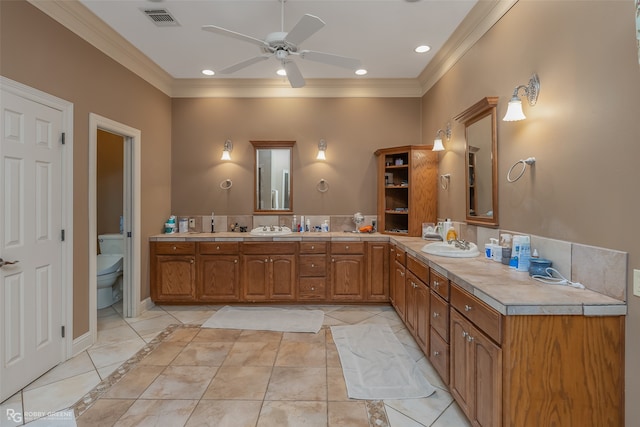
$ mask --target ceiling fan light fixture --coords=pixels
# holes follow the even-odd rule
[[[208,69],[204,69],[201,71],[203,75],[210,76],[216,75],[214,74],[216,73],[212,70]]]
[[[425,53],[431,50],[431,47],[427,45],[422,45],[418,46],[413,50],[417,53]]]
[[[355,71],[355,74],[361,76],[365,75],[369,72],[365,69],[359,69]]]
[[[287,74],[285,69],[283,68],[279,68],[276,72],[277,75],[280,76],[285,77]]]

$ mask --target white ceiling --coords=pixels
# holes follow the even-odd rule
[[[304,14],[312,14],[322,19],[327,25],[301,44],[300,48],[357,58],[368,71],[366,77],[356,77],[352,71],[294,57],[303,75],[307,79],[416,79],[478,0],[287,0],[284,5],[284,32],[289,31]],[[79,0],[91,11],[175,79],[283,79],[274,74],[279,64],[274,57],[250,66],[231,75],[202,76],[201,70],[207,68],[216,71],[260,54],[259,48],[255,45],[201,30],[202,25],[212,24],[262,39],[269,33],[281,30],[281,3],[276,0]],[[149,8],[167,10],[178,21],[179,26],[158,27],[142,11]],[[413,48],[422,44],[430,45],[433,50],[424,54],[415,53]]]

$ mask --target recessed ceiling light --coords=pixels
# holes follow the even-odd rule
[[[365,69],[359,69],[355,71],[355,74],[358,75],[363,76],[361,75],[366,75],[368,71]]]
[[[212,70],[208,69],[204,69],[203,71],[202,69],[202,74],[209,76],[212,76],[216,73]]]
[[[420,53],[424,53],[429,51],[430,49],[431,51],[431,47],[426,45],[422,45],[415,48],[415,52]]]
[[[276,73],[277,75],[282,76],[286,76],[287,74],[286,75],[286,70],[283,68],[281,68],[276,71]]]

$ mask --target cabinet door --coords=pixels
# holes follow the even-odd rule
[[[470,337],[468,341],[472,350],[472,386],[475,399],[471,419],[474,425],[486,427],[502,426],[502,350],[483,333],[473,326],[470,330]]]
[[[181,302],[195,300],[196,280],[195,259],[193,255],[156,255],[154,264],[155,272],[155,282],[152,287],[152,299],[155,301],[174,301]]]
[[[410,333],[415,337],[416,311],[416,291],[419,281],[415,275],[411,271],[407,270],[406,272],[405,289],[405,324]]]
[[[430,295],[428,287],[423,282],[419,282],[415,292],[416,315],[415,330],[415,337],[418,344],[424,353],[428,355],[429,349],[430,325]]]
[[[236,301],[240,300],[240,267],[239,256],[235,255],[203,255],[198,258],[198,289],[197,296],[199,301],[208,302],[219,302]]]
[[[271,277],[268,298],[274,300],[291,300],[295,299],[296,278],[295,261],[295,255],[273,255],[269,257],[270,259]]]
[[[269,269],[270,263],[268,255],[243,255],[243,262],[242,285],[244,299],[250,301],[263,301],[267,299],[269,291]]]
[[[468,418],[472,420],[472,374],[470,370],[472,366],[471,357],[471,351],[472,347],[468,344],[467,339],[469,335],[470,323],[455,310],[451,308],[450,319],[450,358],[451,362],[450,371],[450,390],[456,401]]]
[[[358,301],[364,299],[364,282],[365,274],[364,255],[333,255],[331,259],[331,300]]]
[[[389,300],[389,244],[382,242],[369,242],[367,245],[367,269],[366,292],[366,299],[369,301],[376,301],[385,302]]]
[[[406,269],[400,262],[396,261],[394,263],[394,277],[393,281],[394,289],[394,306],[398,315],[404,322],[405,320],[406,300],[405,291],[405,274]]]

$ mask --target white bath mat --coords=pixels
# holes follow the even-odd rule
[[[430,396],[435,390],[422,373],[388,325],[352,325],[348,326],[331,326],[332,335],[338,351],[343,370],[349,398],[375,400],[418,398]]]
[[[206,328],[239,329],[276,331],[289,332],[308,332],[317,333],[322,326],[324,319],[324,312],[320,310],[290,309],[285,308],[263,307],[237,307],[225,306],[212,315],[201,327]]]

